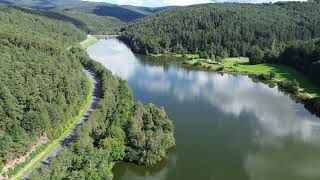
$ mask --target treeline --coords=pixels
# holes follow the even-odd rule
[[[295,69],[303,74],[316,84],[320,84],[320,41],[296,41],[288,43],[284,48],[280,50],[272,49],[270,50],[268,49],[264,51],[258,47],[252,47],[248,54],[249,54],[249,60],[250,64],[271,63],[283,64],[291,67]]]
[[[218,57],[222,57],[229,56],[233,57],[240,56],[247,56],[252,46],[257,46],[263,50],[268,49],[283,48],[287,42],[295,40],[308,40],[320,37],[320,5],[312,2],[282,2],[284,3],[266,4],[238,4],[234,3],[216,4],[197,5],[186,7],[182,7],[171,11],[167,11],[154,15],[146,17],[136,23],[130,25],[122,30],[120,38],[131,47],[134,52],[143,54],[176,53],[184,54],[189,53],[197,54],[201,52]]]
[[[48,166],[42,168],[33,174],[29,179],[107,179],[112,175],[111,168],[115,162],[123,160],[140,164],[152,165],[159,161],[164,157],[167,150],[172,147],[175,143],[173,135],[173,127],[172,123],[168,118],[163,108],[158,108],[152,104],[144,106],[140,103],[134,103],[131,91],[127,83],[115,76],[102,65],[91,60],[88,56],[85,51],[78,47],[73,47],[71,50],[81,61],[84,66],[92,70],[99,81],[101,85],[101,98],[95,110],[91,115],[86,123],[78,130],[76,140],[68,147],[60,152],[57,157],[53,158]]]
[[[313,82],[317,85],[320,85],[320,41],[312,41],[302,42],[298,41],[291,44],[286,47],[280,54],[278,61],[274,62],[284,64],[290,66],[294,68],[303,74]],[[311,113],[316,114],[320,118],[320,100],[319,96],[314,98],[304,100],[305,106]]]
[[[270,63],[274,63],[286,65],[291,67],[295,69],[301,73],[316,85],[320,85],[320,40],[311,40],[309,41],[297,41],[291,42],[282,49],[280,50],[273,49],[264,51],[258,47],[254,47],[250,50],[249,55],[249,60],[250,64]],[[305,107],[311,112],[320,117],[320,97],[305,100]],[[284,86],[285,89],[290,89],[290,92],[295,93],[299,92],[299,84],[295,83],[288,83],[280,84],[280,86]]]
[[[25,12],[18,9],[0,5],[0,171],[2,171],[3,164],[29,151],[35,140],[42,136],[48,136],[50,140],[58,137],[64,130],[70,118],[76,116],[88,94],[88,90],[90,84],[77,57],[69,52],[66,52],[65,48],[85,37],[85,34],[73,25],[34,14]]]

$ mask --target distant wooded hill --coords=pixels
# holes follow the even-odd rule
[[[82,13],[88,13],[97,15],[102,16],[107,16],[114,17],[126,22],[132,21],[154,13],[169,9],[173,9],[176,7],[169,7],[153,8],[145,7],[129,6],[127,5],[123,6],[106,3],[88,2],[83,1],[79,0],[22,0],[24,1],[18,0],[0,0],[0,3],[4,3],[9,5],[13,5],[21,7],[26,7],[30,8],[50,10],[57,11],[71,12]]]
[[[236,3],[214,4],[197,5],[178,8],[174,10],[162,12],[157,14],[146,17],[136,23],[129,26],[122,31],[121,39],[123,40],[136,52],[145,54],[152,53],[156,54],[169,52],[184,53],[197,53],[200,51],[206,51],[221,57],[226,55],[235,56],[246,56],[252,46],[257,46],[263,49],[273,49],[283,47],[286,42],[297,40],[308,40],[320,37],[320,4],[312,2],[283,2],[285,3],[265,4],[240,4]]]

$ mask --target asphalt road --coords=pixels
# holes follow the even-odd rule
[[[85,70],[86,75],[92,80],[94,87],[93,93],[93,97],[90,105],[86,112],[75,127],[73,129],[71,133],[62,141],[59,144],[56,148],[54,148],[52,152],[38,165],[35,169],[25,176],[24,175],[23,179],[27,180],[30,174],[34,171],[40,168],[49,164],[52,157],[55,157],[58,153],[58,152],[64,148],[73,141],[75,140],[77,130],[89,117],[91,113],[92,113],[100,98],[100,86],[98,82],[92,72]]]

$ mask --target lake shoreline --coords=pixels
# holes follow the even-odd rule
[[[303,149],[314,152],[313,147],[307,146],[318,139],[314,130],[309,129],[319,122],[318,118],[309,112],[302,103],[297,103],[274,86],[269,85],[246,75],[233,75],[234,73],[214,73],[200,67],[193,67],[189,68],[180,61],[176,61],[161,57],[158,59],[133,53],[123,42],[116,40],[107,41],[103,40],[87,50],[92,58],[106,67],[119,77],[128,81],[135,98],[143,103],[153,102],[157,105],[165,107],[176,128],[175,136],[177,144],[173,151],[169,152],[165,161],[152,167],[139,166],[128,163],[118,163],[111,169],[115,179],[124,180],[135,180],[147,178],[175,180],[180,179],[207,179],[214,176],[220,179],[236,179],[247,180],[249,174],[258,172],[263,168],[269,168],[280,161],[289,163],[285,166],[281,165],[274,171],[267,172],[268,178],[273,179],[274,174],[280,174],[284,177],[296,176],[295,171],[302,166],[307,167],[313,161],[300,162],[297,168],[291,161],[292,157],[299,157],[306,154],[300,151],[301,143],[305,144]],[[267,158],[271,164],[262,165],[258,163],[261,158]],[[309,174],[302,174],[301,178],[309,177]],[[283,145],[281,149],[276,148],[279,143]],[[284,153],[289,156],[278,156]],[[225,175],[225,171],[233,172]],[[288,142],[288,137],[293,140]],[[264,173],[261,177],[267,176]],[[307,153],[312,155],[317,153]]]
[[[308,111],[315,115],[320,116],[320,112],[317,110],[313,110],[313,105],[310,106],[310,104],[313,100],[318,98],[320,93],[320,88],[307,80],[303,75],[292,68],[277,64],[267,64],[249,65],[248,59],[244,57],[226,58],[222,59],[222,62],[217,63],[209,59],[201,59],[195,54],[188,54],[184,55],[178,54],[170,54],[166,55],[160,54],[149,54],[151,55],[138,54],[143,56],[156,58],[152,61],[167,62],[173,61],[178,63],[184,67],[196,70],[202,71],[213,72],[222,74],[247,75],[255,81],[258,81],[271,86],[277,85],[280,91],[289,96],[294,101],[302,103]],[[281,69],[287,69],[295,74],[293,76],[297,77],[299,84],[301,85],[297,93],[291,93],[288,89],[284,88],[283,84],[287,83],[291,83],[297,79],[295,79],[290,77],[286,78],[277,77],[281,74],[289,73]],[[277,71],[275,78],[269,79],[264,79],[265,75],[269,75],[272,71],[269,70],[273,68]],[[254,66],[261,66],[270,67],[270,69],[266,68],[259,68],[252,70]],[[311,91],[305,91],[305,84],[310,87]],[[242,60],[239,62],[229,63],[233,60],[237,60],[238,59]],[[223,61],[229,61],[227,64]]]

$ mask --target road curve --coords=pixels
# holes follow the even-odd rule
[[[85,70],[86,75],[90,78],[92,83],[93,83],[93,97],[89,107],[86,111],[85,113],[77,124],[72,130],[70,134],[63,140],[59,143],[57,147],[55,147],[41,163],[34,169],[22,178],[23,179],[27,180],[30,175],[33,171],[38,169],[49,164],[52,157],[55,157],[58,153],[58,152],[64,148],[73,141],[75,140],[76,134],[76,133],[78,129],[89,117],[91,113],[92,113],[100,98],[100,86],[97,80],[92,72],[88,70]]]

